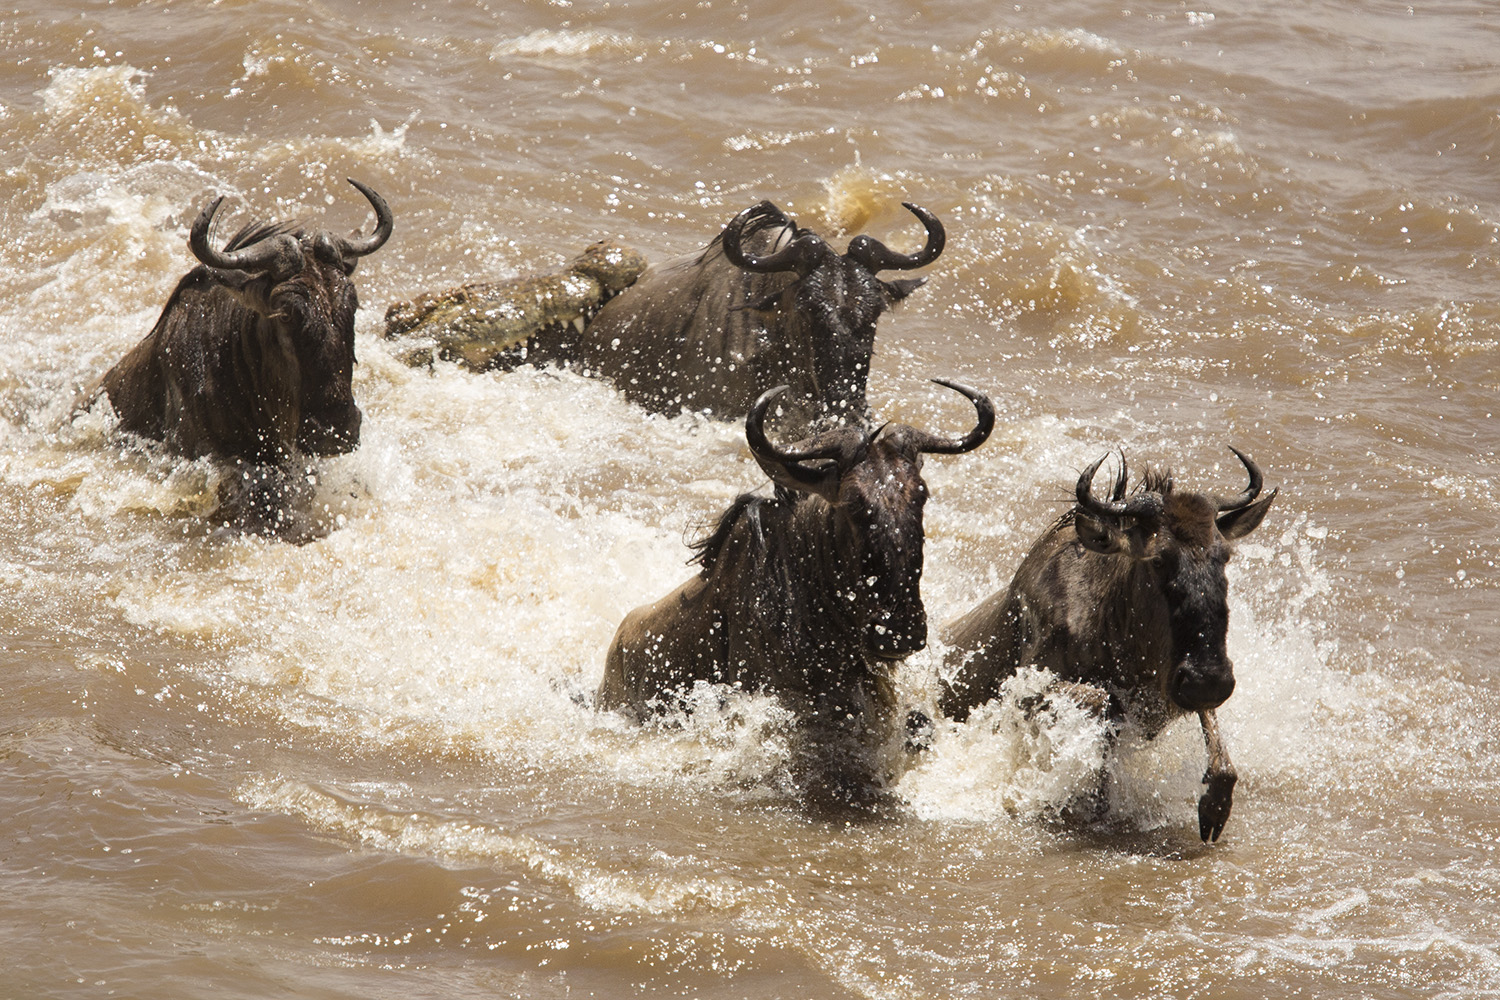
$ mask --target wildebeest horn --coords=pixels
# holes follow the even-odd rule
[[[1249,485],[1238,497],[1228,500],[1216,500],[1218,511],[1224,512],[1242,509],[1256,500],[1263,486],[1263,477],[1260,469],[1248,456],[1230,445],[1230,450],[1238,457],[1247,470],[1249,477]]]
[[[872,272],[883,270],[910,270],[926,266],[938,258],[945,246],[945,231],[941,222],[928,210],[907,201],[902,204],[921,221],[927,233],[927,242],[923,249],[913,254],[898,254],[873,238],[863,234],[857,237],[849,244],[847,254]]]
[[[1143,492],[1127,501],[1119,498],[1124,493],[1120,483],[1124,476],[1123,459],[1121,472],[1116,482],[1115,498],[1107,501],[1094,496],[1091,488],[1093,479],[1098,469],[1108,456],[1107,452],[1084,470],[1077,483],[1076,494],[1079,509],[1095,518],[1146,517],[1160,516],[1162,507],[1161,496],[1154,492]]]
[[[389,238],[392,232],[393,222],[390,210],[383,198],[371,188],[356,180],[348,177],[347,181],[363,194],[370,203],[377,217],[376,229],[371,235],[362,239],[340,239],[340,248],[345,258],[358,258],[372,253],[380,248]]]
[[[977,424],[966,434],[959,438],[939,435],[924,431],[917,432],[917,443],[920,451],[933,454],[960,454],[973,450],[985,442],[994,428],[996,416],[993,404],[985,394],[955,381],[933,378],[934,383],[950,388],[966,396],[975,406],[977,413]]]
[[[293,274],[301,270],[303,261],[300,244],[294,236],[283,233],[232,251],[214,249],[209,242],[209,230],[214,217],[225,197],[219,196],[202,210],[190,229],[189,243],[191,251],[200,262],[209,267],[225,270],[273,270],[280,275]]]
[[[836,497],[841,471],[836,461],[817,468],[808,467],[804,462],[826,459],[837,459],[845,453],[844,442],[835,439],[802,448],[781,448],[771,443],[764,432],[763,424],[767,410],[774,399],[790,387],[784,384],[765,391],[757,398],[746,418],[746,439],[752,453],[765,472],[780,485],[817,494],[832,502]]]
[[[1120,463],[1111,496],[1113,501],[1119,502],[1124,500],[1128,483],[1128,468],[1123,448],[1120,452]]]
[[[805,230],[798,230],[793,240],[786,246],[765,256],[753,256],[745,253],[741,243],[743,228],[752,216],[765,210],[768,203],[763,202],[739,213],[726,227],[722,236],[722,248],[725,256],[731,264],[744,270],[760,273],[770,273],[796,270],[807,258],[812,248],[823,240],[815,234]]]

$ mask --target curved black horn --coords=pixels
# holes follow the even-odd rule
[[[1098,518],[1122,517],[1126,512],[1126,503],[1122,500],[1105,501],[1093,496],[1091,487],[1093,479],[1098,469],[1108,457],[1106,453],[1083,470],[1077,483],[1075,493],[1079,509]]]
[[[365,184],[348,177],[347,181],[363,194],[370,203],[375,213],[377,220],[376,228],[371,235],[362,239],[339,239],[340,248],[345,258],[358,258],[375,252],[388,240],[392,232],[393,220],[389,207],[383,198],[376,192]]]
[[[856,237],[849,245],[847,254],[872,272],[883,270],[911,270],[925,266],[935,261],[943,251],[946,237],[944,227],[937,217],[924,208],[905,201],[902,205],[921,221],[927,233],[927,242],[923,249],[913,254],[898,254],[874,238],[864,235]]]
[[[209,231],[214,217],[225,198],[220,195],[202,210],[190,229],[189,242],[191,252],[200,262],[209,267],[226,270],[258,270],[273,269],[280,274],[294,274],[302,268],[302,255],[300,245],[296,238],[284,233],[233,251],[215,249],[209,242]]]
[[[1124,500],[1126,494],[1128,482],[1128,467],[1123,449],[1119,451],[1120,463],[1111,496],[1112,500],[1118,502]]]
[[[821,239],[811,232],[799,232],[788,245],[765,256],[753,256],[745,253],[741,243],[743,228],[753,215],[764,210],[766,202],[743,210],[727,225],[722,235],[722,250],[730,263],[744,270],[759,273],[771,273],[797,270],[807,255],[811,240]]]
[[[944,436],[925,431],[917,432],[917,446],[921,452],[933,454],[961,454],[976,449],[985,442],[993,430],[996,420],[994,405],[984,393],[955,381],[943,379],[931,379],[934,383],[954,390],[966,396],[973,404],[977,412],[977,422],[971,430],[961,437]]]
[[[780,485],[818,494],[832,501],[836,496],[840,473],[836,462],[820,468],[811,468],[801,463],[822,459],[837,459],[844,451],[839,441],[825,442],[819,446],[803,448],[780,448],[770,442],[764,431],[763,422],[771,402],[790,387],[784,384],[768,390],[759,396],[746,417],[746,439],[752,453],[762,468]]]
[[[1242,509],[1255,501],[1261,491],[1263,484],[1263,477],[1261,471],[1253,460],[1231,445],[1230,450],[1238,457],[1247,470],[1249,477],[1249,484],[1239,496],[1230,500],[1216,500],[1218,511],[1224,512]]]
[[[1161,496],[1153,492],[1143,492],[1127,501],[1120,499],[1119,478],[1116,484],[1116,498],[1108,501],[1096,497],[1092,492],[1092,481],[1098,469],[1109,455],[1106,453],[1086,468],[1080,476],[1075,491],[1079,510],[1096,518],[1106,519],[1126,517],[1148,517],[1159,516],[1161,511]]]

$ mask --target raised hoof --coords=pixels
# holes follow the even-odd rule
[[[1218,841],[1231,813],[1233,790],[1238,776],[1232,772],[1205,775],[1204,783],[1207,787],[1199,801],[1200,838],[1205,842]]]

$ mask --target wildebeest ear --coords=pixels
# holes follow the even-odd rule
[[[1227,539],[1234,540],[1249,534],[1260,524],[1277,494],[1278,490],[1273,489],[1269,494],[1242,508],[1225,512],[1219,515],[1216,522],[1219,531]]]
[[[1103,554],[1113,554],[1123,551],[1127,543],[1124,533],[1118,528],[1079,511],[1074,518],[1075,532],[1080,542],[1089,550]]]
[[[885,286],[893,301],[901,301],[926,282],[926,277],[920,278],[900,278],[888,281],[881,278],[881,283]]]

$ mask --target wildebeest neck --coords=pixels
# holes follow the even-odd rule
[[[778,490],[774,497],[742,496],[726,511],[713,533],[696,545],[702,574],[731,621],[725,626],[737,647],[728,653],[729,675],[722,679],[810,699],[819,689],[866,673],[859,608],[849,599],[856,579],[854,569],[846,564],[848,539],[838,526],[837,509],[819,497]],[[770,668],[769,677],[757,673]]]
[[[926,644],[926,620],[918,587],[921,572],[920,517],[916,524],[916,545],[873,547],[865,537],[881,515],[851,509],[860,500],[832,503],[821,497],[779,489],[773,499],[744,495],[724,514],[714,532],[696,545],[705,578],[737,588],[726,599],[753,619],[747,632],[779,647],[778,655],[767,658],[798,665],[791,677],[781,677],[776,686],[796,688],[821,683],[809,678],[863,674],[870,664],[904,657]]]

